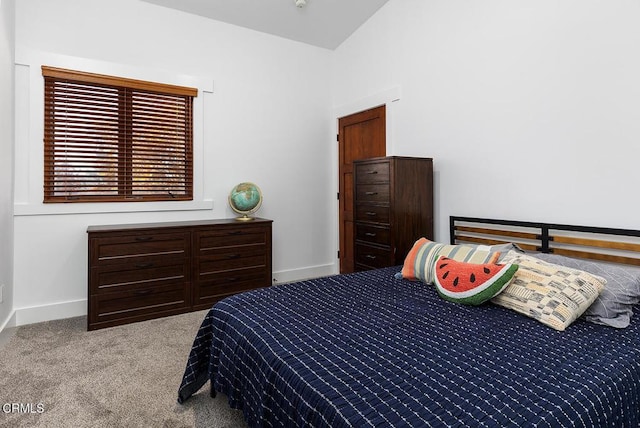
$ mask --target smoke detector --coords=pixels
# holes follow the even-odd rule
[[[301,8],[305,6],[306,4],[306,0],[295,0],[295,5],[299,8]]]

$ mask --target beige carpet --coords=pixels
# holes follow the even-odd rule
[[[0,427],[246,427],[241,412],[229,408],[225,396],[220,394],[214,399],[209,398],[209,383],[183,405],[176,404],[177,392],[194,336],[207,311],[192,313],[89,332],[86,331],[86,317],[80,317],[23,326],[14,329],[9,340],[0,346]],[[22,406],[22,412],[10,412],[12,402]]]

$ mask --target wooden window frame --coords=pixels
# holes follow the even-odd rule
[[[44,203],[178,201],[193,200],[193,98],[197,96],[198,89],[51,67],[41,66],[45,85],[44,142]]]

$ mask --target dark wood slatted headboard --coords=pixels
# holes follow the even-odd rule
[[[631,265],[640,265],[640,230],[579,226],[558,224],[490,219],[452,216],[450,220],[450,243],[455,244],[471,243],[475,244],[494,245],[511,242],[515,243],[525,250],[557,254],[573,257],[591,259]]]

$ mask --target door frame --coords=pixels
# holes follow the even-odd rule
[[[384,105],[386,106],[386,156],[395,155],[393,133],[393,120],[395,107],[400,100],[401,91],[399,85],[388,90],[377,93],[359,100],[341,105],[334,108],[332,116],[334,121],[333,130],[333,136],[331,146],[331,159],[332,169],[331,173],[333,194],[331,196],[334,202],[332,213],[333,217],[332,221],[333,229],[333,242],[331,248],[334,248],[333,261],[333,273],[338,274],[341,266],[338,257],[338,252],[340,248],[339,235],[339,203],[337,196],[339,189],[339,158],[337,137],[339,130],[339,118]]]

